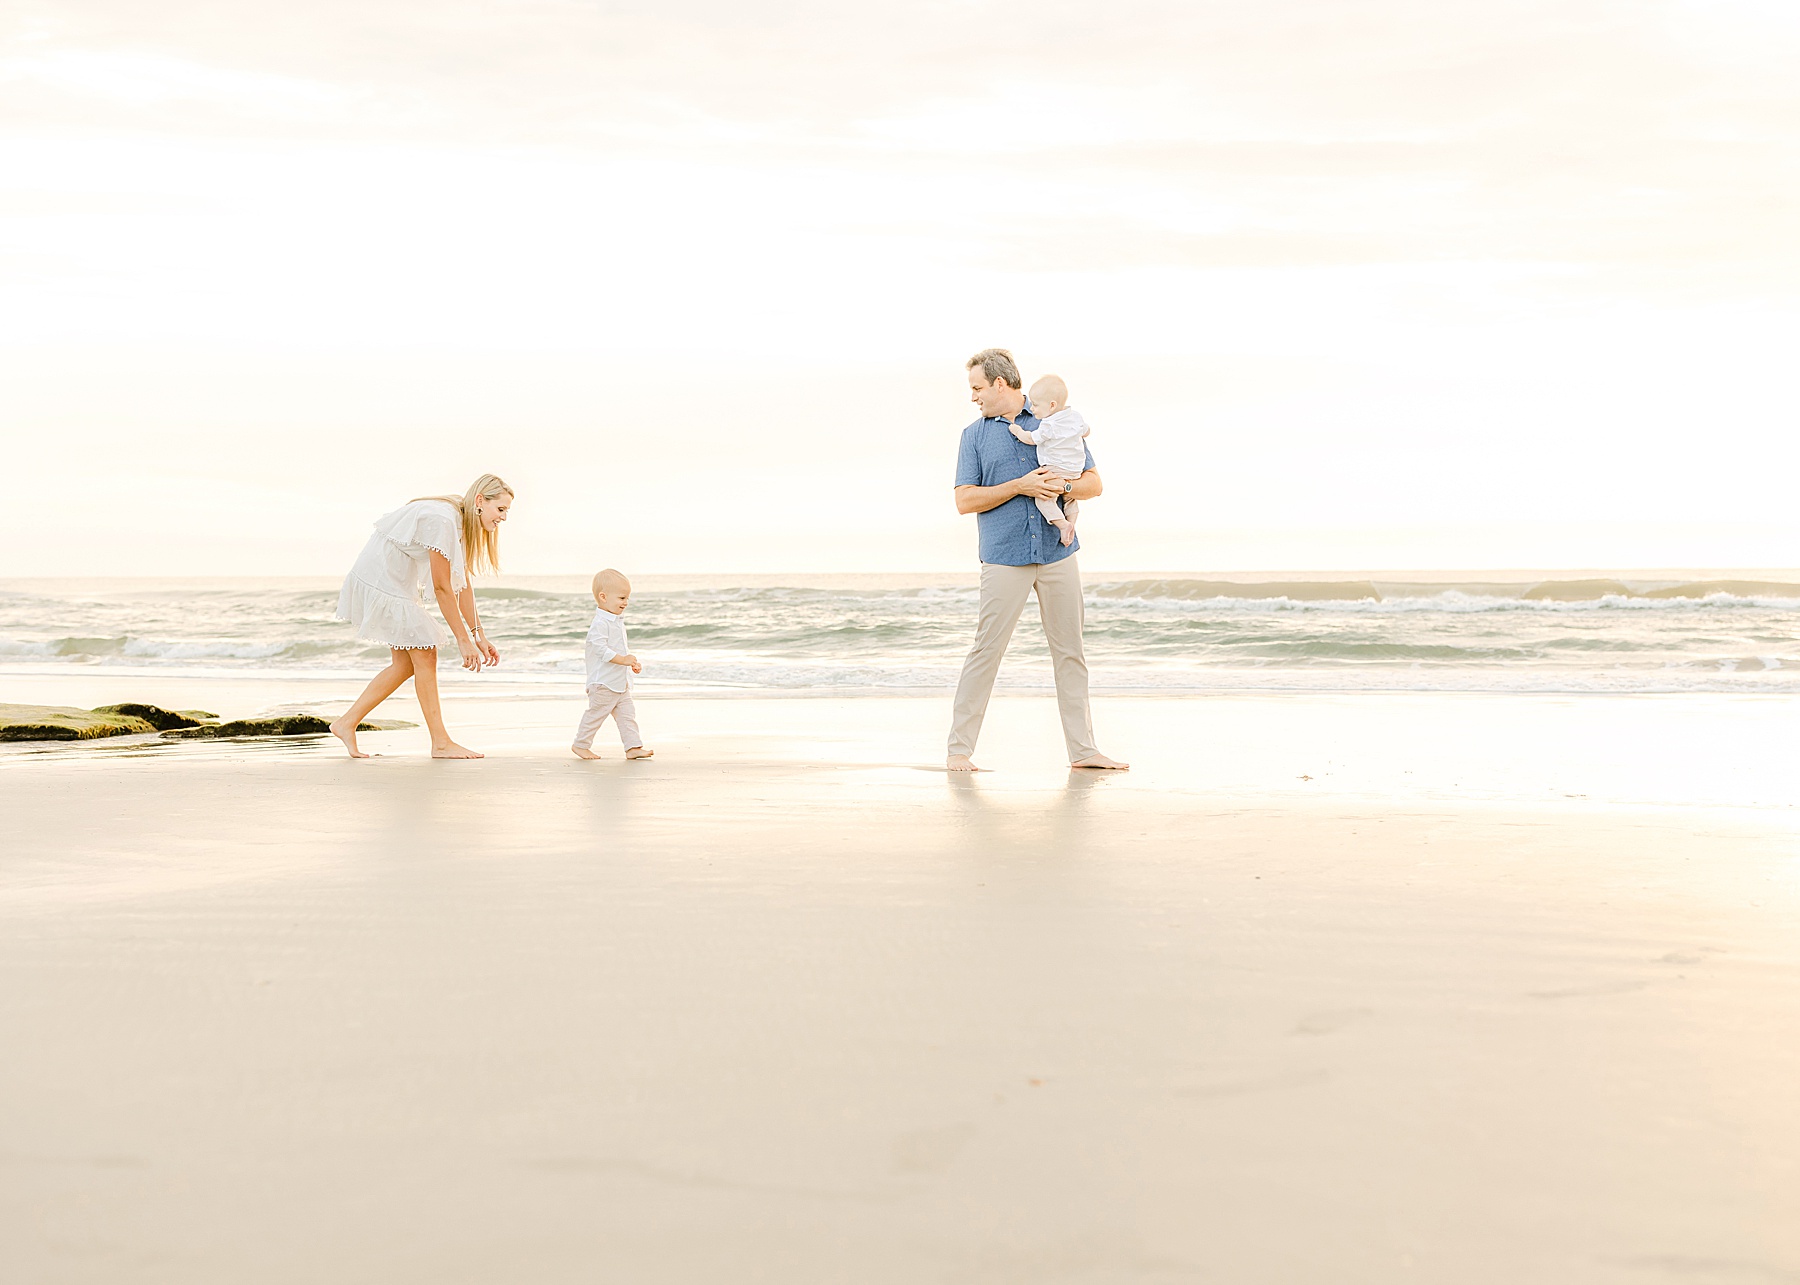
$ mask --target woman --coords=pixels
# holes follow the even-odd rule
[[[473,759],[484,756],[452,741],[442,719],[436,675],[437,653],[444,632],[426,611],[423,592],[429,586],[460,650],[463,667],[472,671],[499,663],[499,654],[483,632],[467,572],[498,569],[497,528],[508,516],[514,493],[499,477],[484,473],[463,496],[421,497],[382,517],[342,587],[336,617],[356,625],[357,637],[389,646],[392,658],[345,714],[329,726],[355,759],[371,757],[357,748],[357,724],[410,677],[430,734],[433,758]]]

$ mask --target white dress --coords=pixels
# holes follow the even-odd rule
[[[358,638],[399,649],[431,648],[449,645],[448,631],[426,609],[431,592],[430,553],[435,550],[450,561],[452,592],[460,593],[467,584],[460,512],[456,506],[441,500],[416,500],[378,519],[371,537],[342,585],[335,618],[353,623]]]

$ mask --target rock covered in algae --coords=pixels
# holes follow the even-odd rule
[[[157,706],[135,703],[123,703],[95,708],[93,713],[101,715],[112,715],[141,719],[158,732],[182,728],[193,728],[207,722],[217,721],[218,715],[203,711],[170,711]]]
[[[315,735],[329,732],[328,721],[315,715],[295,714],[176,728],[163,732],[164,737],[170,739],[205,739]],[[364,721],[356,727],[359,732],[392,730],[414,727],[412,723],[395,720]]]
[[[0,704],[0,741],[83,740],[154,732],[157,728],[144,718],[105,709],[92,711],[71,707],[64,707]]]
[[[72,741],[161,732],[168,739],[199,739],[312,735],[328,732],[328,720],[305,713],[219,723],[217,715],[203,710],[173,711],[147,704],[127,702],[85,710],[79,708],[0,704],[0,741]],[[417,726],[401,720],[381,720],[359,723],[358,732],[395,730]]]

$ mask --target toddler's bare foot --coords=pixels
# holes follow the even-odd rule
[[[344,744],[350,757],[354,759],[365,759],[372,756],[360,750],[357,743],[355,725],[341,719],[329,724],[329,731]]]
[[[482,753],[474,751],[452,742],[442,746],[434,746],[431,755],[434,759],[480,759],[484,757]]]
[[[1071,768],[1103,770],[1115,770],[1124,771],[1129,770],[1129,764],[1113,760],[1101,754],[1097,754],[1088,758],[1071,764]]]
[[[592,761],[600,760],[602,756],[589,749],[585,749],[578,747],[572,747],[572,751],[576,757],[583,760]]]
[[[968,755],[951,755],[947,757],[946,769],[951,772],[975,772],[980,770]]]
[[[648,749],[642,746],[636,746],[625,751],[625,758],[630,760],[650,758],[654,756],[654,751]]]
[[[1066,520],[1054,523],[1060,533],[1060,544],[1065,547],[1072,544],[1074,536],[1074,524]]]

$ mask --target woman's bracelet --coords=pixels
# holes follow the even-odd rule
[[[483,629],[478,625],[472,626],[470,631],[472,636],[477,637],[483,636]]]

